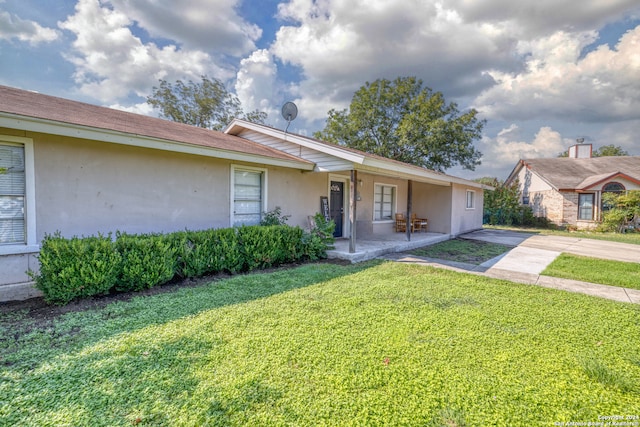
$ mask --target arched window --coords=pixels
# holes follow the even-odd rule
[[[626,191],[625,187],[621,184],[617,182],[611,182],[604,185],[602,190],[603,196],[605,192],[606,193],[611,193],[616,195],[621,195]],[[602,200],[602,211],[605,212],[609,210],[613,207],[612,201],[605,196],[604,196]]]
[[[605,192],[613,192],[620,193],[625,191],[625,187],[621,184],[617,182],[611,182],[609,183],[608,183],[604,186],[602,191]]]

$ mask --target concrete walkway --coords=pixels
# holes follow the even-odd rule
[[[514,246],[512,250],[480,265],[465,264],[399,254],[393,254],[386,257],[401,262],[413,262],[470,273],[479,274],[520,283],[535,285],[572,292],[582,293],[612,300],[640,304],[640,290],[598,284],[539,275],[562,252],[589,257],[640,263],[640,245],[628,244],[579,238],[540,235],[500,230],[485,229],[463,235],[458,237]]]

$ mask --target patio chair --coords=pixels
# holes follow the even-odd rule
[[[407,222],[407,221],[402,213],[396,213],[395,216],[395,231],[398,232],[406,232]]]
[[[411,226],[412,232],[422,231],[426,232],[428,227],[428,220],[425,218],[418,218],[416,213],[413,213],[411,217]]]

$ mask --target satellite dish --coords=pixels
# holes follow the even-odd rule
[[[291,122],[293,120],[297,117],[297,106],[292,102],[287,102],[283,105],[282,110],[282,115],[285,120],[287,120],[287,125],[284,131],[286,135],[286,133]]]
[[[289,122],[293,121],[297,116],[297,111],[298,113],[297,106],[292,102],[287,102],[283,105],[282,110],[282,114],[283,118]]]

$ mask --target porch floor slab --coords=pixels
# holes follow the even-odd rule
[[[349,239],[336,239],[333,249],[326,252],[329,259],[336,259],[347,260],[353,263],[360,262],[376,258],[386,254],[406,251],[430,245],[451,239],[452,235],[448,234],[428,232],[424,233],[412,233],[410,241],[407,241],[406,234],[400,233],[364,239],[357,239],[355,253],[349,253]]]

